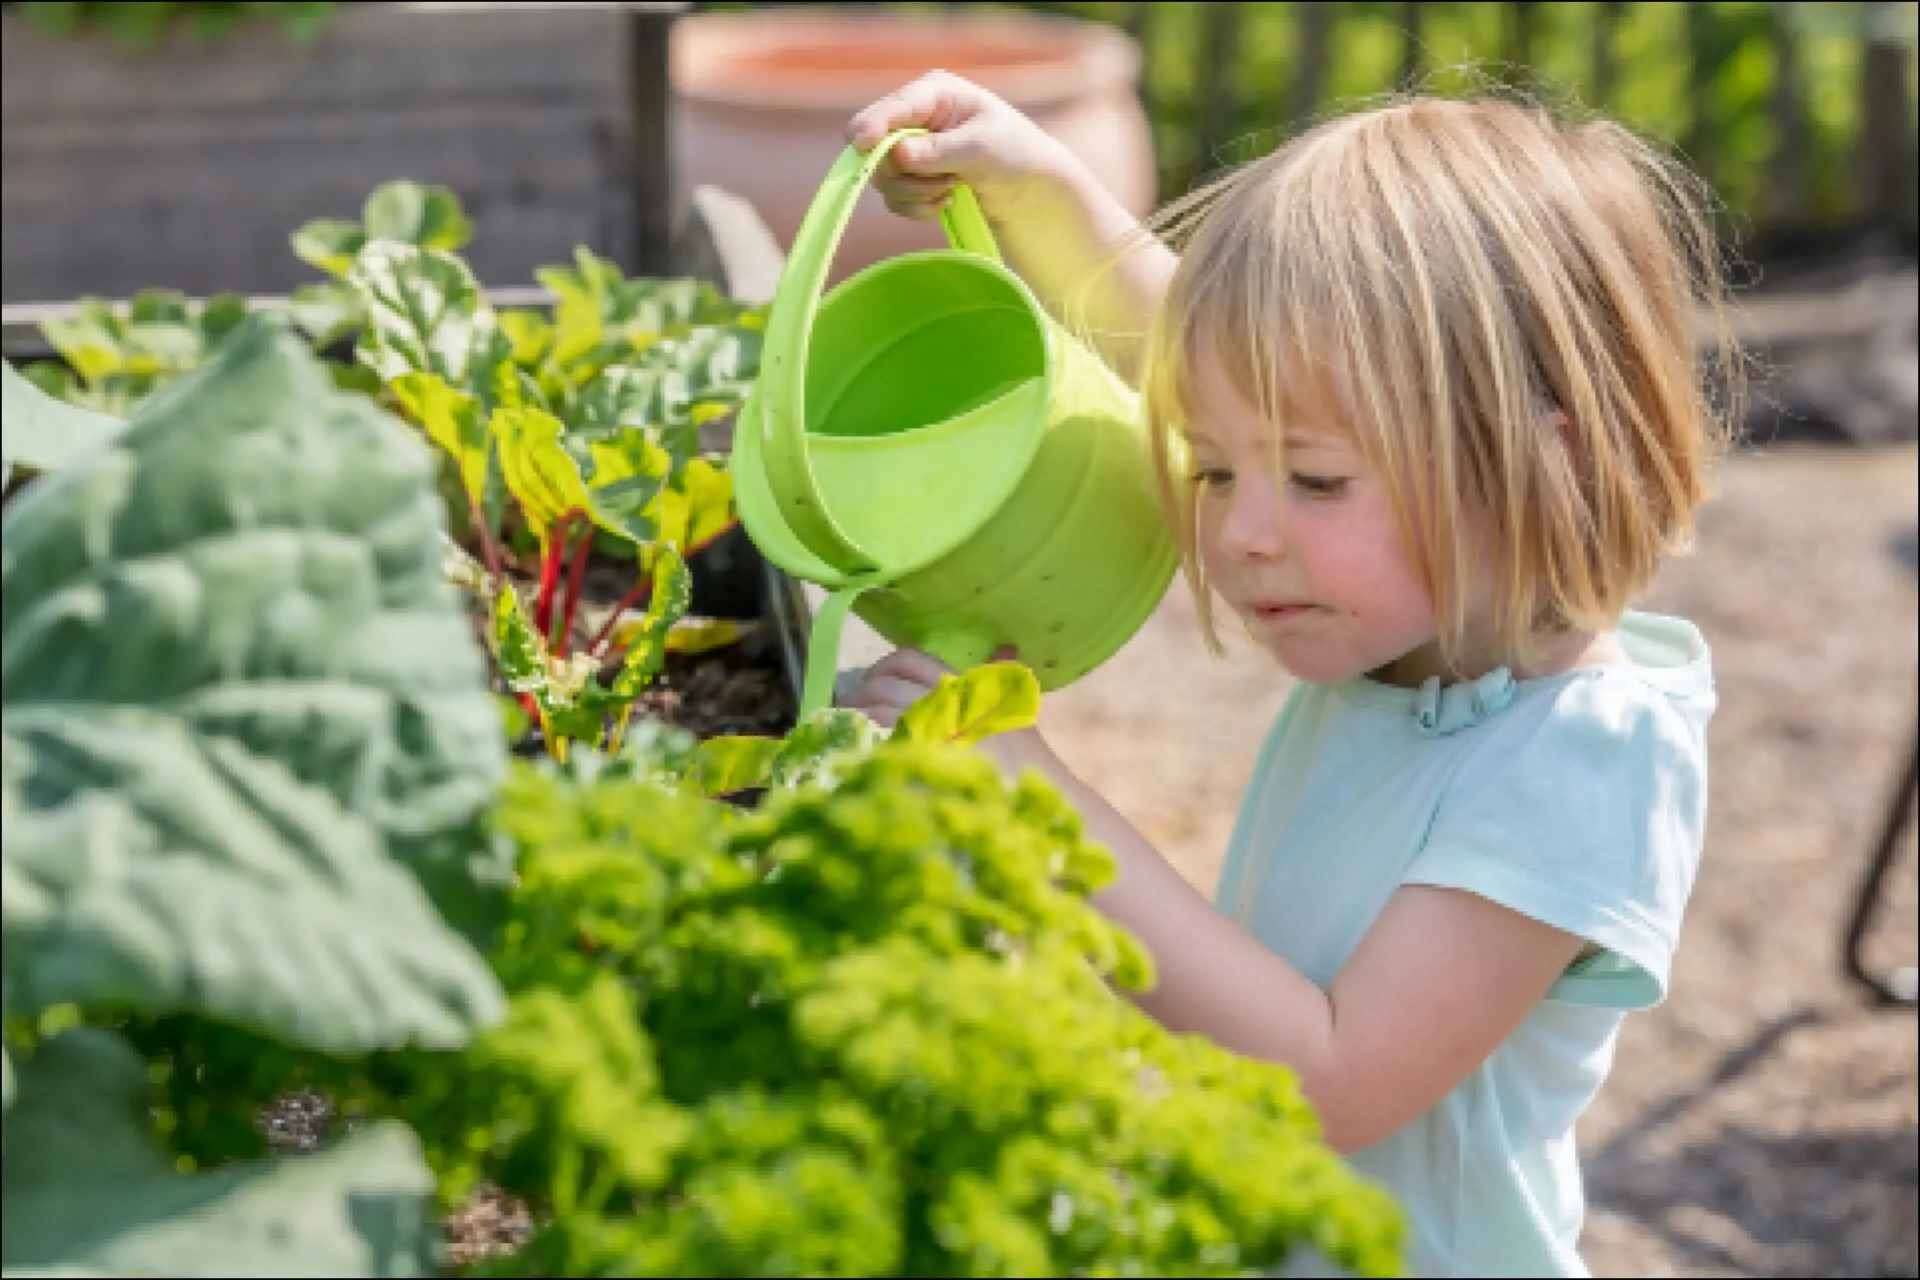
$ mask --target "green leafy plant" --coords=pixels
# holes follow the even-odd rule
[[[340,393],[277,317],[259,317],[105,439],[10,504],[0,540],[0,866],[6,1042],[0,1261],[8,1270],[238,1272],[280,1269],[292,1248],[310,1274],[426,1274],[439,1262],[433,1217],[493,1182],[532,1208],[533,1239],[476,1269],[500,1275],[1248,1274],[1312,1249],[1358,1275],[1394,1271],[1400,1230],[1391,1203],[1324,1148],[1291,1074],[1164,1031],[1111,992],[1151,981],[1147,956],[1084,901],[1113,871],[1056,792],[1034,774],[1010,786],[986,760],[948,745],[1031,722],[1032,674],[1002,664],[950,679],[884,742],[857,712],[825,711],[782,741],[712,740],[644,723],[614,751],[510,770],[486,839],[476,820],[501,775],[501,730],[441,563],[446,544],[425,454],[364,398]],[[321,1089],[353,1124],[309,1157],[263,1157],[258,1107],[297,1084]],[[630,646],[656,653],[671,629],[674,590],[656,595]],[[752,814],[704,799],[764,774],[773,790]]]
[[[200,303],[176,291],[155,289],[140,293],[127,305],[115,306],[94,298],[81,299],[75,315],[42,322],[41,333],[67,364],[41,362],[28,366],[24,374],[42,390],[78,406],[119,418],[127,417],[153,393],[204,362],[216,346],[248,316],[247,303],[237,295],[221,294]]]
[[[219,38],[248,20],[277,18],[288,36],[299,43],[313,39],[336,6],[327,0],[114,0],[110,3],[97,0],[28,0],[19,7],[43,29],[55,35],[71,36],[92,30],[105,31],[131,50],[151,49],[171,30],[184,25],[200,38]]]
[[[313,219],[292,233],[290,240],[295,255],[334,279],[298,286],[290,298],[290,309],[303,330],[321,347],[328,347],[358,332],[366,321],[359,294],[346,280],[358,253],[370,241],[380,240],[455,253],[471,239],[472,227],[455,195],[447,188],[400,180],[382,184],[366,198],[360,221],[329,218]]]
[[[510,852],[479,826],[503,767],[504,747],[477,649],[440,567],[442,518],[427,455],[365,398],[342,394],[278,319],[257,317],[232,336],[212,363],[149,399],[124,430],[21,493],[5,512],[0,552],[5,657],[0,659],[0,1009],[7,1029],[1,1260],[8,1269],[100,1274],[282,1270],[290,1248],[312,1274],[425,1274],[438,1253],[418,1140],[400,1125],[373,1123],[314,1162],[258,1162],[199,1173],[181,1153],[197,1136],[149,1124],[146,1093],[155,1074],[194,1087],[176,1068],[203,1046],[243,1033],[284,1054],[458,1047],[504,1015],[501,987],[460,930],[479,935],[508,878]],[[35,396],[8,405],[8,429],[38,430],[63,406]],[[144,1056],[133,1046],[151,1024],[170,1026],[174,1051]]]
[[[828,707],[813,714],[782,739],[748,736],[719,736],[697,743],[691,735],[657,726],[625,753],[617,733],[609,745],[614,776],[639,778],[669,787],[685,787],[707,796],[724,796],[766,788],[789,789],[805,785],[834,786],[842,771],[870,753],[884,738],[879,728],[860,711]],[[994,734],[1029,727],[1038,720],[1041,689],[1032,671],[1016,663],[1002,662],[943,677],[938,687],[907,710],[886,741],[969,747]],[[596,762],[587,776],[600,776],[605,766]]]
[[[537,1228],[526,1247],[481,1268],[492,1275],[1221,1275],[1258,1273],[1308,1246],[1359,1275],[1395,1272],[1400,1228],[1392,1204],[1327,1151],[1291,1074],[1165,1031],[1108,989],[1151,981],[1146,955],[1083,900],[1112,876],[1111,858],[1084,838],[1077,818],[1037,774],[1009,787],[986,760],[951,748],[901,741],[847,764],[836,788],[777,791],[751,816],[637,779],[521,767],[509,781],[497,819],[520,848],[520,871],[491,960],[509,994],[509,1014],[448,1072],[437,1056],[402,1054],[333,1084],[366,1116],[400,1115],[425,1136],[446,1205],[489,1180],[530,1204]]]
[[[538,275],[557,297],[552,318],[531,310],[494,311],[456,249],[469,230],[455,198],[443,190],[396,185],[374,193],[362,223],[312,222],[293,237],[300,256],[343,279],[357,297],[360,361],[384,383],[394,403],[445,453],[459,482],[484,568],[475,585],[490,609],[496,661],[559,758],[571,740],[616,748],[634,699],[654,674],[687,604],[684,561],[734,526],[731,479],[722,467],[700,455],[699,427],[736,406],[757,371],[763,312],[735,305],[702,281],[626,280],[613,265],[581,249],[573,267],[543,269]],[[635,560],[637,582],[588,635],[580,632],[583,579],[590,554],[609,541]],[[501,543],[508,518],[534,544],[537,572],[525,595],[510,583]],[[653,605],[636,620],[628,610],[649,596]],[[625,649],[626,660],[599,682]]]

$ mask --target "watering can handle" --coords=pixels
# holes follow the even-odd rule
[[[849,146],[834,164],[799,228],[770,311],[759,377],[763,458],[786,524],[813,552],[846,573],[869,574],[880,568],[839,527],[827,508],[811,465],[805,438],[805,383],[809,338],[833,256],[859,198],[872,175],[894,145],[905,138],[926,133],[924,129],[903,129],[888,135],[865,154]],[[942,214],[942,224],[953,247],[1002,262],[992,231],[970,187],[958,184]]]

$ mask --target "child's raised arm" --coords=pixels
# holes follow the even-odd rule
[[[956,75],[935,71],[876,102],[856,115],[847,128],[850,143],[866,151],[891,132],[908,126],[928,129],[930,136],[902,141],[881,167],[874,181],[893,212],[916,220],[935,217],[957,181],[972,187],[1009,262],[1054,316],[1064,320],[1073,291],[1092,282],[1084,301],[1084,322],[1107,361],[1132,381],[1148,317],[1165,291],[1176,261],[1172,253],[1142,232],[1140,224],[1063,145],[998,96]]]

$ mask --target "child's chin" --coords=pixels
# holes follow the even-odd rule
[[[1266,646],[1282,668],[1297,680],[1313,684],[1336,684],[1363,674],[1372,668],[1348,655],[1331,654],[1301,646],[1293,646],[1282,643],[1270,643]]]

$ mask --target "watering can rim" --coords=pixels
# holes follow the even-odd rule
[[[873,172],[896,143],[925,129],[896,130],[865,154],[850,146],[839,156],[805,216],[771,308],[761,375],[752,395],[759,411],[750,417],[743,411],[736,447],[736,466],[756,466],[765,480],[772,511],[786,534],[812,557],[852,580],[898,578],[920,566],[886,564],[855,542],[836,521],[826,503],[810,459],[805,414],[807,357],[816,316],[830,303],[874,276],[938,258],[964,260],[970,268],[987,269],[1013,288],[1046,343],[1053,342],[1046,313],[1023,280],[1005,266],[976,198],[966,185],[957,185],[941,219],[953,248],[903,254],[874,265],[822,294],[827,271],[855,206]],[[1019,461],[1030,462],[1044,438],[1044,421],[1036,420],[1026,435]],[[1010,493],[1024,470],[1010,461],[1001,471]],[[978,530],[978,524],[944,540],[946,551],[961,545]],[[1050,360],[1040,375],[1050,397],[1054,370]]]
[[[757,486],[739,483],[739,477],[748,474],[764,475],[755,434],[763,410],[751,392],[739,412],[731,470],[736,475],[735,499],[743,525],[764,554],[783,570],[833,589],[858,584],[878,588],[892,585],[939,562],[970,540],[994,517],[996,506],[966,525],[955,524],[953,533],[916,557],[865,570],[852,570],[830,563],[802,539],[782,516],[777,502],[763,502]],[[990,402],[965,413],[913,430],[912,435],[942,434],[964,429],[970,419],[1001,404],[1009,395],[1032,394],[1033,383],[1050,381],[1037,376]],[[845,437],[829,437],[835,450],[857,452],[882,448],[897,437]],[[1004,485],[1009,493],[1018,486],[1025,470],[1007,469],[1012,478]]]

